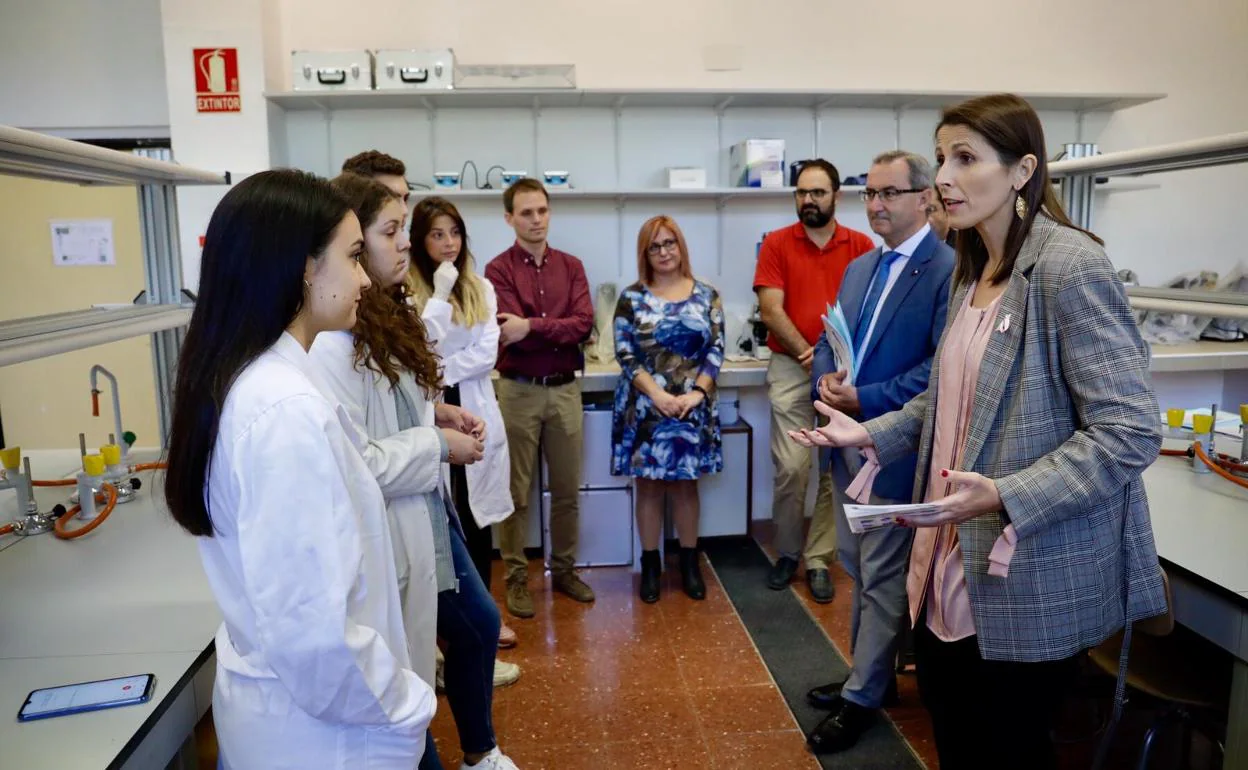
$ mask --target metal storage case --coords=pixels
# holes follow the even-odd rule
[[[383,49],[375,51],[375,89],[380,90],[443,90],[453,88],[453,78],[455,70],[455,63],[453,49]]]
[[[352,51],[293,51],[292,88],[296,91],[368,91],[373,89],[373,71],[374,61],[372,53],[366,50]]]

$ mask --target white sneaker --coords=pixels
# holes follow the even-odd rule
[[[504,687],[514,683],[520,678],[521,670],[517,664],[511,663],[496,659],[494,668],[493,681],[493,687],[498,688]]]
[[[500,749],[496,746],[479,762],[475,765],[461,764],[460,770],[519,770],[518,766],[508,757],[501,753]]]

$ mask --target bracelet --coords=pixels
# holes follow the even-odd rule
[[[704,399],[709,399],[709,395],[707,391],[699,385],[695,383],[691,388],[691,391],[696,391],[701,393],[704,397]]]

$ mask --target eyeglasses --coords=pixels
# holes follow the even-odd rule
[[[863,189],[859,194],[863,201],[869,202],[878,196],[886,202],[891,202],[897,199],[900,195],[910,193],[919,193],[923,192],[928,188],[921,188],[899,189],[890,187],[883,190],[877,190],[870,188]]]
[[[799,201],[806,197],[810,197],[813,201],[821,201],[827,198],[832,192],[828,190],[819,188],[811,189],[802,189],[800,188],[795,190],[794,194],[795,198]]]
[[[655,256],[666,250],[674,250],[678,248],[678,242],[674,239],[667,239],[660,242],[651,243],[647,249],[647,253],[651,256]]]

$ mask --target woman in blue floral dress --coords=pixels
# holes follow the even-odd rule
[[[672,218],[658,215],[642,225],[638,238],[638,267],[640,280],[623,291],[618,301],[614,321],[615,351],[622,371],[614,396],[612,474],[633,476],[636,496],[635,509],[642,547],[640,597],[645,602],[657,602],[662,565],[658,551],[665,495],[671,494],[681,548],[680,563],[684,591],[694,599],[706,598],[697,549],[699,509],[697,478],[723,469],[722,442],[715,396],[715,382],[724,357],[724,320],[721,300],[715,288],[693,278],[685,238]]]

